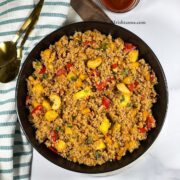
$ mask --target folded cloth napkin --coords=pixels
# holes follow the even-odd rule
[[[6,84],[0,83],[0,180],[25,179],[30,179],[31,170],[32,154],[32,148],[21,130],[18,122],[16,113],[15,108],[15,93],[16,79],[11,82]],[[22,62],[21,61],[21,65],[32,48],[43,38],[48,34],[63,25],[66,19],[68,12],[69,8],[70,0],[45,0],[43,7],[41,11],[40,17],[34,29],[31,33],[24,46]],[[0,0],[0,42],[5,41],[11,40],[24,21],[29,15],[32,10],[37,2],[37,1],[30,0],[26,1],[22,0]]]

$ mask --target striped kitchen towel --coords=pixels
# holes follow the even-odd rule
[[[12,82],[5,84],[0,83],[0,180],[25,179],[30,179],[32,156],[32,148],[21,130],[18,122],[16,113],[15,108],[15,92],[16,80],[13,80]],[[24,60],[32,48],[43,38],[48,34],[63,25],[66,19],[68,13],[70,0],[45,0],[39,19],[34,29],[31,33],[29,37],[24,46],[22,64]],[[0,0],[0,42],[5,41],[11,40],[26,18],[29,15],[37,1],[33,0]]]

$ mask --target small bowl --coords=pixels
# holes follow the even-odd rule
[[[127,12],[131,10],[137,6],[140,0],[135,0],[130,4],[129,5],[129,6],[119,9],[118,7],[114,7],[110,5],[111,4],[106,1],[108,0],[100,0],[101,4],[105,6],[106,8],[107,9],[113,12],[118,13],[123,13]]]
[[[33,147],[45,158],[60,167],[73,171],[82,173],[93,174],[99,174],[111,172],[121,169],[133,162],[145,153],[153,143],[157,137],[160,132],[164,122],[167,109],[168,99],[168,92],[166,79],[161,65],[157,58],[153,52],[147,44],[137,36],[131,32],[121,27],[117,26],[113,24],[98,22],[78,22],[80,23],[71,24],[67,26],[61,28],[57,30],[50,34],[38,43],[33,49],[28,56],[23,64],[17,81],[16,94],[16,108],[18,116],[19,121],[24,132],[27,138]],[[33,59],[40,59],[40,52],[48,48],[50,44],[53,44],[57,41],[64,35],[68,36],[73,35],[75,31],[79,31],[83,32],[87,30],[91,30],[96,29],[102,33],[107,35],[111,34],[113,38],[121,37],[124,41],[132,43],[138,47],[140,54],[140,58],[144,58],[150,65],[155,72],[159,83],[154,87],[158,95],[157,98],[157,103],[155,103],[152,109],[153,114],[156,120],[156,127],[149,132],[146,140],[142,141],[140,147],[131,153],[127,153],[120,161],[107,162],[102,165],[91,167],[85,165],[81,165],[77,163],[71,162],[54,153],[50,150],[43,144],[39,144],[35,137],[35,130],[30,122],[29,123],[28,116],[29,112],[26,106],[25,102],[27,94],[27,90],[26,79],[32,74],[33,70],[32,63]]]

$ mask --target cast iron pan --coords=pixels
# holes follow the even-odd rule
[[[137,36],[131,32],[121,27],[111,24],[99,22],[78,22],[80,23],[71,24],[67,26],[61,28],[55,31],[46,37],[38,43],[30,53],[26,59],[20,71],[17,83],[16,92],[16,108],[19,120],[23,130],[27,138],[34,148],[43,156],[55,164],[63,168],[73,171],[84,173],[94,174],[110,172],[124,167],[128,165],[144,154],[146,150],[150,147],[157,137],[160,132],[164,122],[167,109],[168,99],[168,92],[166,80],[163,70],[157,58],[153,52],[147,44]],[[79,31],[83,32],[87,30],[91,30],[96,29],[103,33],[107,35],[110,33],[114,38],[121,37],[124,41],[134,43],[140,51],[140,57],[145,59],[150,65],[156,73],[158,80],[158,84],[155,88],[158,94],[157,103],[153,107],[153,114],[156,120],[157,127],[150,131],[146,140],[141,142],[141,146],[131,154],[129,153],[120,160],[121,161],[108,162],[102,165],[98,165],[94,167],[89,167],[85,165],[80,165],[76,163],[71,162],[57,155],[50,150],[43,144],[39,144],[35,137],[35,130],[32,125],[28,120],[28,110],[26,107],[25,102],[27,93],[26,80],[28,76],[32,74],[33,70],[32,63],[33,59],[40,59],[40,52],[48,48],[50,44],[53,44],[57,41],[64,35],[71,36],[75,31]]]

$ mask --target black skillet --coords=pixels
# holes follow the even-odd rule
[[[167,109],[168,99],[168,91],[166,79],[161,65],[159,61],[153,52],[147,44],[137,36],[131,32],[121,27],[117,26],[113,24],[98,22],[78,22],[80,23],[71,24],[67,26],[61,28],[55,31],[46,37],[37,44],[30,53],[26,59],[22,67],[17,81],[16,94],[16,107],[19,121],[24,132],[27,138],[34,148],[43,156],[50,161],[59,166],[66,169],[82,173],[96,174],[109,172],[120,169],[128,165],[144,154],[147,150],[153,143],[157,137],[161,130],[164,122]],[[137,46],[140,51],[140,57],[145,59],[150,65],[155,72],[158,79],[158,83],[155,87],[157,94],[158,92],[157,103],[153,107],[153,114],[156,120],[157,127],[151,130],[148,134],[148,138],[144,141],[141,142],[141,146],[136,150],[132,153],[127,153],[120,161],[108,162],[104,164],[93,167],[89,167],[85,165],[79,165],[81,164],[71,162],[54,153],[50,150],[43,144],[39,144],[35,137],[35,130],[32,125],[28,120],[28,115],[29,113],[26,107],[25,103],[27,92],[26,80],[30,74],[31,75],[33,71],[32,62],[33,59],[40,59],[40,52],[44,50],[57,41],[64,35],[71,36],[75,31],[79,31],[83,32],[87,30],[92,30],[96,29],[103,33],[107,35],[111,34],[114,38],[121,37],[124,41],[132,43]]]

